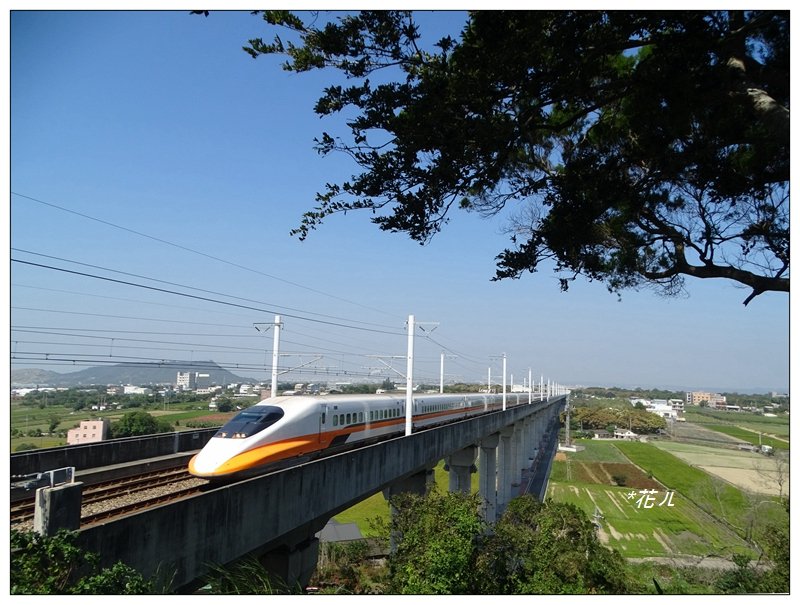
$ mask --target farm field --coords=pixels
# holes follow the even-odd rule
[[[683,555],[730,555],[736,552],[749,552],[748,546],[736,531],[750,522],[753,511],[752,501],[738,489],[724,481],[712,477],[685,460],[704,458],[722,465],[728,453],[734,454],[733,461],[739,452],[692,445],[658,442],[659,446],[635,442],[604,441],[583,441],[587,449],[576,453],[558,453],[551,472],[547,496],[559,501],[570,502],[583,509],[590,517],[599,512],[599,536],[607,545],[617,549],[626,557],[665,557]],[[654,490],[649,499],[641,490]],[[658,448],[662,446],[675,448],[670,452]],[[715,460],[710,453],[719,455]],[[746,458],[739,458],[741,465]]]
[[[655,446],[676,456],[688,464],[696,466],[704,471],[719,477],[739,487],[749,491],[775,496],[789,494],[789,463],[782,458],[764,456],[756,453],[732,450],[727,450],[699,445],[676,442],[660,441],[654,442]]]
[[[721,424],[708,424],[704,426],[711,430],[728,435],[739,441],[757,445],[763,444],[771,446],[776,450],[789,450],[788,436],[780,438],[762,434],[755,430],[733,425]]]
[[[684,414],[688,422],[702,426],[713,425],[726,425],[737,426],[768,435],[773,435],[779,438],[788,439],[790,430],[789,418],[784,415],[772,417],[742,412],[728,412],[705,409],[696,409],[688,408]]]
[[[57,447],[67,445],[66,436],[48,435],[52,418],[58,419],[56,431],[65,431],[78,425],[83,420],[105,418],[113,422],[118,421],[126,412],[137,411],[137,407],[118,410],[94,411],[87,409],[75,411],[71,408],[62,406],[49,406],[42,408],[30,406],[23,406],[12,403],[10,410],[10,427],[18,429],[24,434],[10,437],[10,451],[14,452],[20,444],[29,444],[40,448]],[[207,422],[211,426],[222,425],[234,414],[211,412],[205,406],[201,409],[152,409],[138,408],[154,416],[174,424],[176,430],[186,430],[188,421]],[[42,434],[35,436],[28,435],[29,431],[38,430]]]
[[[716,521],[680,494],[673,493],[671,499],[667,489],[662,486],[649,496],[651,500],[639,500],[643,497],[638,489],[595,484],[580,485],[551,482],[546,495],[556,501],[572,503],[582,509],[591,517],[598,511],[602,516],[599,520],[598,536],[605,545],[617,549],[623,556],[631,558],[689,555],[729,554],[748,551],[746,544],[731,530]]]

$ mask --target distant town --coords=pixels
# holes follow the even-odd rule
[[[74,445],[101,441],[108,438],[110,422],[109,418],[101,418],[99,413],[128,408],[132,399],[139,404],[185,400],[187,396],[196,397],[198,401],[206,401],[209,412],[226,412],[235,411],[255,401],[271,397],[271,385],[265,382],[239,382],[222,385],[213,384],[209,373],[184,371],[176,371],[174,383],[145,386],[129,385],[107,385],[96,402],[85,406],[89,411],[98,412],[97,417],[81,421],[78,426],[67,431],[67,444]],[[735,396],[737,401],[732,403],[725,394],[706,391],[686,391],[683,398],[670,397],[666,398],[640,396],[629,392],[626,397],[631,406],[650,412],[670,422],[685,422],[684,412],[687,406],[695,406],[728,412],[747,412],[773,416],[782,411],[788,413],[788,394],[772,393],[768,396]],[[405,387],[387,379],[382,383],[376,383],[355,385],[349,382],[322,383],[279,383],[279,395],[320,395],[353,392],[397,393],[405,391]],[[47,393],[69,391],[71,387],[34,386],[11,389],[11,401],[27,398],[30,394],[40,394],[46,399]],[[584,399],[599,399],[624,396],[620,391],[607,391],[601,388],[578,388],[573,391],[573,400],[577,403]],[[511,384],[509,391],[513,393],[528,392],[528,385]],[[455,390],[475,390],[475,385],[456,385]],[[80,391],[93,392],[103,391],[103,387],[87,387]],[[426,392],[438,392],[421,384],[419,390]],[[484,384],[480,391],[489,391]],[[502,388],[497,384],[495,391]]]

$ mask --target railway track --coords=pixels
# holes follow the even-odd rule
[[[82,495],[81,516],[81,527],[189,496],[198,492],[208,484],[207,480],[197,478],[190,475],[184,465],[132,476],[85,487]],[[11,528],[25,531],[32,530],[35,510],[35,500],[33,496],[11,504],[10,515]]]
[[[237,482],[245,477],[212,483],[205,479],[195,477],[188,473],[186,463],[180,465],[108,481],[84,486],[81,503],[81,527],[180,499],[200,492],[209,487],[217,487]],[[345,444],[312,454],[275,462],[259,469],[255,474],[259,475],[277,471],[304,463],[353,450],[397,437],[400,433],[384,436],[355,444]],[[10,528],[22,531],[32,531],[35,511],[35,500],[32,496],[12,502],[10,508]],[[415,430],[429,430],[436,426],[426,426]]]

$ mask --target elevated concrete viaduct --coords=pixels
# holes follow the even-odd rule
[[[558,427],[557,417],[567,400],[564,395],[397,438],[223,487],[109,522],[83,528],[79,535],[83,547],[99,554],[104,567],[122,561],[139,570],[144,576],[168,578],[172,589],[189,592],[209,569],[209,565],[223,565],[247,555],[257,556],[265,566],[291,584],[306,584],[317,563],[318,548],[317,534],[333,516],[383,489],[386,496],[403,491],[423,491],[428,483],[431,469],[444,458],[451,473],[451,489],[467,491],[478,451],[481,471],[480,486],[485,517],[491,522],[503,511],[508,501],[519,493],[523,473],[542,452],[541,443],[554,443],[551,430]]]

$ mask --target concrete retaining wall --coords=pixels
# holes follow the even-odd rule
[[[111,465],[195,450],[202,448],[218,428],[213,428],[118,439],[113,439],[97,443],[50,448],[15,453],[11,454],[10,474],[14,476],[32,474],[65,467],[74,467],[79,470]]]
[[[249,480],[101,525],[82,529],[80,536],[84,547],[100,554],[103,566],[122,561],[141,571],[147,578],[156,575],[172,577],[172,588],[185,587],[208,571],[207,563],[225,564],[251,552],[262,552],[285,544],[292,545],[311,539],[331,517],[397,481],[436,464],[441,459],[545,407],[561,408],[564,397],[538,402],[402,437]]]

